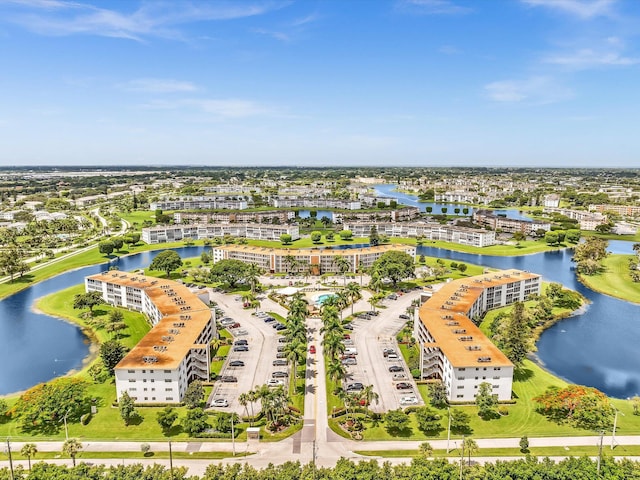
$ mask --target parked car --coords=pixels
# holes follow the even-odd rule
[[[286,360],[282,359],[277,359],[272,362],[273,367],[274,366],[285,366],[289,363]]]
[[[233,329],[240,328],[241,326],[242,325],[238,322],[237,322],[233,324],[228,327],[228,328]]]
[[[281,331],[287,328],[286,326],[280,323],[278,323],[273,327],[277,330],[275,331]]]
[[[288,373],[283,371],[276,371],[272,373],[272,378],[286,378],[288,375]]]
[[[284,385],[284,381],[279,379],[274,378],[270,378],[272,379],[267,380],[266,385],[269,387],[275,387],[279,386]]]
[[[384,348],[383,351],[383,355],[384,357],[388,357],[389,354],[394,354],[396,353],[395,349],[389,348]]]
[[[241,336],[248,335],[248,331],[244,329],[239,329],[234,332],[234,334],[237,336]]]
[[[390,353],[387,355],[387,359],[390,361],[398,360],[399,357],[398,356],[396,353]]]
[[[347,323],[343,325],[343,327],[344,329],[352,331],[354,327],[353,326],[351,323]]]
[[[284,337],[279,337],[278,339],[278,343],[286,343],[289,341]]]
[[[346,366],[357,365],[357,361],[356,359],[352,357],[349,357],[342,360],[342,364]]]
[[[229,405],[228,401],[226,399],[222,398],[217,398],[216,400],[215,398],[211,404],[211,407],[228,407]]]
[[[245,365],[244,361],[238,360],[234,360],[229,362],[229,366],[232,367],[244,367]]]
[[[244,339],[239,339],[234,341],[234,345],[248,345],[248,340]]]
[[[395,365],[393,365],[388,368],[389,372],[395,373],[399,372],[403,372],[404,370],[401,366]]]
[[[226,327],[228,327],[232,325],[237,322],[233,319],[228,317],[226,317],[220,320],[220,322],[221,326]]]
[[[286,358],[286,354],[283,352],[279,352],[276,355],[276,357],[277,359],[281,359]]]
[[[286,347],[285,345],[280,345],[278,346],[277,347],[277,352],[284,352],[284,351]]]
[[[409,320],[410,318],[411,317],[407,314],[400,314],[399,317],[401,319]]]
[[[275,322],[275,318],[270,316],[265,316],[267,317],[263,317],[263,321],[266,323]]]
[[[399,390],[404,390],[411,389],[413,388],[411,383],[405,382],[398,382],[400,383],[396,383],[395,387]]]
[[[379,314],[379,312],[377,311],[370,311],[366,313],[370,314],[368,315],[378,316]]]
[[[414,394],[409,396],[405,396],[401,397],[400,401],[400,405],[416,405],[419,403],[417,398]]]
[[[249,347],[246,345],[238,345],[233,347],[233,351],[236,352],[247,352],[249,351]]]
[[[363,390],[364,389],[364,385],[363,384],[359,382],[355,382],[347,385],[346,390],[348,392],[358,392]]]
[[[343,341],[343,344],[346,346],[352,346],[354,345],[354,341],[350,339],[347,339]]]
[[[228,375],[225,375],[220,377],[220,381],[226,383],[234,383],[238,382],[238,381],[237,377]]]
[[[393,375],[393,381],[402,381],[407,380],[407,375],[403,373],[396,373],[394,374]]]
[[[397,299],[397,295],[393,293],[387,296],[387,298],[391,300],[395,300]]]
[[[312,354],[316,354],[316,349],[315,345],[311,345],[309,348],[309,353]]]

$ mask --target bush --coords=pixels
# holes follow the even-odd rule
[[[83,415],[82,415],[80,419],[82,425],[87,425],[90,421],[92,419],[92,415],[91,413],[87,413]]]
[[[502,415],[500,416],[505,416],[509,414],[509,412],[508,407],[504,405],[500,405],[497,410],[498,414]]]
[[[421,373],[420,369],[412,369],[411,372],[411,374],[414,379],[418,379],[421,377]]]

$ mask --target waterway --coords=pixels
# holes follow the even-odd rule
[[[460,209],[458,215],[465,216],[464,211],[467,211],[466,217],[473,214],[474,208],[464,204],[433,202],[420,202],[417,196],[396,191],[397,185],[393,184],[379,184],[374,186],[375,195],[394,197],[400,204],[418,207],[422,212],[426,211],[427,207],[432,207],[432,214],[442,214],[442,208],[447,208],[446,215],[454,215],[456,208]],[[507,209],[494,209],[493,212],[497,215],[503,215],[508,218],[529,221],[533,220],[517,209],[509,208]]]
[[[516,257],[502,257],[461,253],[427,246],[417,248],[420,254],[503,269],[514,268],[540,273],[546,281],[558,282],[581,293],[591,302],[583,313],[559,322],[544,332],[539,339],[537,356],[542,364],[553,373],[572,382],[593,386],[614,397],[626,398],[640,393],[640,306],[592,291],[577,281],[572,266],[570,249]],[[116,264],[121,270],[132,270],[148,266],[157,252],[144,252],[121,258],[116,262],[86,267],[62,274],[37,284],[0,301],[0,394],[18,391],[81,367],[83,359],[88,355],[88,341],[77,327],[54,318],[34,312],[31,307],[38,298],[83,282],[85,276],[99,273]],[[632,254],[632,242],[610,241],[609,252]],[[198,256],[204,249],[196,246],[175,249],[183,258]]]

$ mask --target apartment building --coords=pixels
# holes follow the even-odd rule
[[[207,196],[192,197],[183,197],[175,200],[165,199],[150,203],[150,210],[154,211],[159,209],[162,210],[196,210],[219,209],[240,210],[247,209],[248,205],[247,201],[237,199],[233,197]]]
[[[608,222],[607,216],[597,212],[591,212],[580,210],[575,210],[564,208],[558,208],[544,207],[544,213],[556,213],[578,221],[580,230],[594,231],[597,226]]]
[[[345,258],[351,266],[350,271],[356,273],[363,268],[368,268],[385,252],[394,250],[405,252],[415,258],[416,248],[412,246],[400,245],[382,245],[374,247],[369,247],[342,249],[292,249],[257,247],[245,245],[227,245],[225,246],[213,247],[213,259],[214,263],[224,259],[236,259],[248,263],[252,263],[257,265],[266,272],[273,273],[301,273],[313,275],[320,275],[326,273],[338,273],[338,269],[335,260],[339,256]]]
[[[429,298],[419,309],[419,320],[414,323],[414,334],[420,347],[420,366],[422,378],[440,378],[446,388],[449,402],[469,402],[474,400],[481,383],[486,382],[492,385],[493,393],[501,401],[511,398],[514,365],[482,332],[472,319],[480,318],[486,311],[524,300],[541,291],[541,279],[539,275],[517,270],[506,270],[453,281],[446,284]]]
[[[282,234],[290,234],[293,240],[300,239],[299,227],[295,225],[284,225],[241,223],[214,223],[210,224],[176,225],[158,226],[143,228],[141,237],[142,241],[152,244],[188,240],[210,239],[227,235],[237,237],[244,237],[249,239],[279,241]]]
[[[221,211],[215,212],[200,211],[196,212],[174,212],[173,216],[175,224],[212,223],[216,222],[223,223],[261,223],[282,224],[287,223],[295,218],[295,212],[291,210],[272,210],[270,211],[262,211],[248,212],[244,211],[230,212]]]
[[[604,204],[598,204],[596,205],[590,205],[589,208],[590,211],[596,211],[602,213],[607,212],[611,212],[615,213],[619,215],[635,217],[636,216],[640,216],[640,206],[634,205],[626,205]]]
[[[215,333],[215,320],[213,312],[209,307],[208,291],[194,293],[178,282],[118,271],[109,271],[84,278],[86,292],[99,291],[107,304],[143,312],[153,327],[128,354],[115,367],[117,399],[126,391],[139,404],[170,403],[181,403],[189,383],[195,380],[209,381],[210,361],[209,344]]]
[[[274,208],[332,208],[352,210],[359,210],[363,207],[360,201],[345,200],[329,198],[322,198],[302,197],[295,195],[297,196],[275,196],[270,198],[269,201]]]
[[[421,215],[419,208],[407,206],[388,210],[363,211],[337,212],[332,212],[332,221],[335,223],[344,223],[350,221],[388,221],[397,222],[410,221],[420,217]]]
[[[513,219],[497,215],[488,210],[478,210],[473,212],[473,218],[474,222],[480,225],[488,226],[494,230],[499,230],[512,233],[521,232],[529,236],[539,230],[550,231],[552,225],[548,222],[536,221],[537,220],[529,221],[525,220]]]
[[[450,225],[442,225],[438,223],[417,222],[405,223],[381,222],[347,222],[343,224],[343,229],[351,230],[354,236],[359,237],[366,237],[370,235],[371,229],[374,225],[379,233],[391,237],[416,237],[420,236],[427,240],[436,240],[480,247],[490,246],[496,244],[496,239],[495,232],[479,229],[475,229]]]

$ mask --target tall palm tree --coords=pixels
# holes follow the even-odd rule
[[[263,274],[263,270],[257,265],[252,263],[247,265],[245,272],[245,279],[249,284],[251,288],[251,294],[254,295],[256,291],[256,288],[259,283],[259,277]]]
[[[323,348],[326,356],[332,360],[337,358],[344,353],[345,349],[342,332],[333,330],[326,333],[323,338],[322,343]]]
[[[351,268],[351,264],[343,255],[337,255],[333,261],[341,275],[343,275],[343,281],[346,286],[346,274]]]
[[[379,394],[374,391],[374,385],[367,385],[361,392],[360,396],[364,401],[367,408],[374,400],[376,404],[379,404]]]
[[[346,376],[346,368],[339,359],[334,358],[329,361],[326,367],[326,372],[330,380],[334,382],[339,387],[340,383]]]
[[[348,306],[350,297],[348,292],[344,289],[339,291],[336,295],[337,299],[337,306],[339,310],[340,317],[341,321],[343,317],[343,310]]]
[[[351,315],[355,314],[354,313],[354,305],[356,301],[362,298],[361,287],[355,282],[349,282],[346,287],[346,291],[349,297],[351,304]]]
[[[21,455],[27,457],[28,461],[28,469],[31,470],[31,458],[36,456],[37,452],[38,452],[36,444],[32,443],[25,443],[20,452],[21,452]]]
[[[82,446],[81,442],[74,438],[70,438],[64,442],[62,449],[63,453],[70,456],[72,458],[72,462],[74,467],[76,466],[76,457],[78,453],[82,450]]]
[[[249,402],[249,397],[250,397],[248,392],[243,392],[238,396],[238,400],[239,402],[244,408],[246,416],[249,416],[247,406]],[[252,425],[253,418],[251,418],[250,421],[250,425]]]
[[[282,261],[287,267],[286,269],[289,274],[294,270],[294,267],[297,267],[298,262],[296,257],[291,254],[287,254],[289,255],[284,256],[282,260]]]
[[[287,360],[292,364],[292,374],[294,381],[297,376],[297,365],[301,358],[303,358],[304,354],[306,351],[305,345],[296,339],[295,339],[284,345],[284,352]]]

